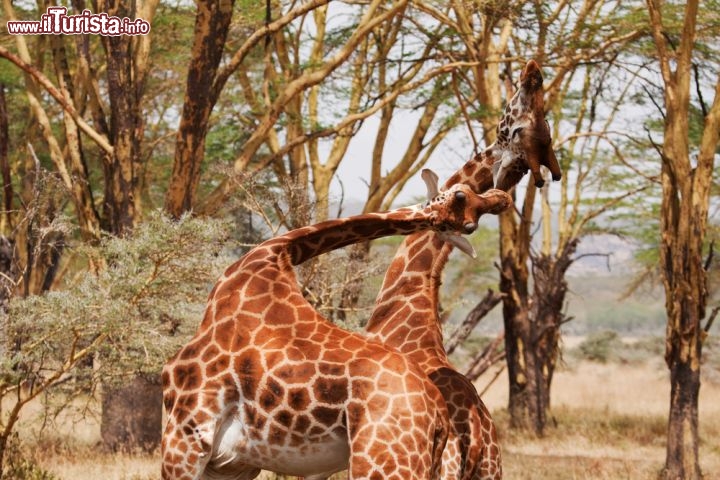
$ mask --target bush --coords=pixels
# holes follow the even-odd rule
[[[58,410],[71,405],[74,397],[90,393],[98,381],[111,387],[139,374],[158,375],[163,364],[196,330],[205,307],[208,292],[224,267],[232,261],[223,255],[229,230],[223,222],[186,217],[174,222],[156,211],[127,238],[105,238],[99,246],[77,248],[75,254],[85,256],[85,265],[96,266],[95,271],[77,271],[75,282],[63,290],[10,300],[8,314],[0,316],[0,400],[11,415],[3,419],[0,435],[10,435],[24,406],[44,392],[50,393],[45,398]],[[0,449],[0,461],[4,452]]]
[[[613,358],[617,358],[617,351],[622,348],[623,344],[618,334],[613,331],[600,331],[590,335],[580,344],[578,348],[583,358],[589,360],[604,363]]]
[[[647,337],[634,342],[624,342],[617,332],[609,330],[604,330],[589,335],[577,348],[576,356],[582,359],[604,363],[611,361],[626,363],[636,363],[646,361],[650,359],[662,359],[664,352],[664,339],[660,337]]]
[[[4,457],[5,468],[0,473],[0,477],[10,480],[56,480],[57,477],[40,467],[34,459],[27,452],[23,452],[16,437],[12,437],[9,441],[7,447]]]

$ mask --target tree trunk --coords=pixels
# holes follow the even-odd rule
[[[145,376],[137,374],[128,383],[120,386],[103,385],[101,435],[104,445],[112,451],[121,451],[130,452],[138,450],[151,452],[160,444],[162,427],[162,387],[158,375]]]
[[[107,60],[107,83],[111,115],[109,130],[113,153],[104,157],[105,193],[103,204],[104,227],[114,235],[123,236],[131,234],[141,213],[141,199],[140,195],[142,164],[142,142],[144,135],[144,125],[142,103],[147,62],[148,39],[135,39],[128,35],[102,37]],[[159,371],[155,378],[133,377],[128,387],[116,388],[103,385],[101,431],[104,444],[114,450],[130,450],[138,448],[149,451],[157,447],[160,442],[162,408]],[[154,11],[153,1],[141,2],[126,0],[100,0],[98,10],[112,16],[133,18],[141,13],[150,22]]]
[[[532,363],[537,370],[531,375],[535,380],[536,390],[534,402],[537,406],[533,424],[536,433],[542,435],[546,424],[546,415],[550,408],[550,393],[553,376],[559,354],[560,327],[565,320],[563,309],[568,286],[564,276],[572,263],[579,239],[573,239],[560,250],[557,255],[542,255],[532,257],[533,291],[530,315],[530,350],[525,354],[531,354],[534,358]]]
[[[698,446],[698,406],[700,382],[700,374],[699,361],[701,357],[701,343],[695,338],[683,346],[688,354],[684,360],[678,356],[672,360],[670,370],[671,392],[671,398],[669,418],[666,463],[663,473],[663,479],[698,479],[702,478],[699,465]]]
[[[666,480],[682,479],[697,480],[702,478],[699,462],[698,447],[698,409],[703,332],[701,326],[701,321],[704,316],[707,297],[707,276],[703,266],[702,251],[706,219],[697,217],[690,202],[679,203],[679,189],[669,188],[663,194],[663,242],[661,250],[668,319],[666,338],[666,362],[670,371],[671,393],[669,415],[666,461],[662,476]],[[687,179],[681,187],[692,188]]]
[[[501,275],[500,290],[503,294],[503,312],[505,331],[505,343],[509,380],[509,410],[511,427],[533,431],[538,435],[543,435],[550,406],[550,392],[553,375],[559,351],[559,328],[563,320],[562,311],[568,286],[563,276],[571,264],[578,240],[569,241],[555,256],[545,254],[530,256],[530,225],[527,219],[531,219],[536,189],[529,184],[524,202],[521,222],[517,223],[513,211],[500,214]],[[532,264],[533,290],[529,290],[529,260]]]
[[[0,234],[6,234],[8,229],[12,228],[13,193],[10,164],[8,156],[9,134],[9,120],[5,92],[5,85],[0,82],[0,173],[2,180],[2,191],[0,207],[3,211],[0,214]]]
[[[661,175],[662,193],[660,261],[666,298],[667,323],[665,360],[670,370],[671,392],[666,459],[662,477],[667,480],[682,479],[696,480],[702,478],[698,456],[698,408],[702,344],[706,332],[701,327],[707,300],[707,275],[703,260],[703,244],[705,240],[714,160],[720,134],[720,77],[716,81],[714,102],[705,117],[699,151],[695,162],[691,162],[689,134],[693,52],[696,42],[696,26],[699,7],[699,0],[690,0],[684,5],[682,33],[678,44],[669,42],[663,22],[663,3],[658,0],[647,0],[650,24],[664,86],[664,140],[660,157],[662,164]]]
[[[530,382],[535,380],[529,377],[535,370],[532,365],[528,365],[527,350],[530,343],[529,295],[528,286],[529,224],[532,214],[536,189],[533,184],[529,184],[524,201],[520,224],[516,219],[514,210],[507,211],[499,215],[500,258],[500,276],[499,289],[503,296],[503,316],[505,332],[505,346],[509,380],[509,397],[508,406],[511,428],[530,429],[532,424],[530,413],[533,407],[531,399],[532,386]]]
[[[107,79],[111,113],[110,140],[113,146],[113,155],[106,155],[104,164],[105,178],[104,218],[107,230],[116,235],[124,235],[132,231],[138,218],[141,202],[139,189],[142,166],[141,143],[144,133],[144,126],[142,110],[142,97],[144,86],[145,67],[136,56],[132,36],[102,36],[107,56]],[[127,0],[109,0],[99,4],[99,10],[112,16],[133,18],[135,14],[134,3]]]
[[[80,224],[81,234],[86,241],[93,242],[100,239],[100,219],[95,207],[79,129],[71,115],[67,111],[63,111],[63,118],[65,137],[65,145],[64,152],[71,180],[72,196],[75,202],[78,220]],[[70,69],[63,38],[52,35],[50,41],[59,89],[68,104],[74,104],[73,79],[70,73]]]
[[[232,16],[234,0],[206,0],[197,2],[198,8],[196,17],[194,39],[191,62],[188,70],[187,83],[181,119],[176,139],[175,157],[172,174],[166,195],[165,208],[170,215],[177,217],[192,209],[200,176],[200,170],[204,157],[209,118],[218,98],[218,92],[210,87],[215,80],[222,56]]]

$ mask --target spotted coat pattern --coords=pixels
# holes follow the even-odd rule
[[[539,188],[545,184],[540,167],[544,166],[550,171],[553,181],[561,180],[562,173],[552,146],[551,132],[545,119],[543,81],[542,73],[537,63],[532,60],[527,63],[520,76],[520,87],[506,107],[503,116],[497,128],[497,139],[494,145],[487,149],[487,154],[493,157],[493,166],[496,188],[507,191],[517,184],[529,169],[533,176],[535,186]]]
[[[261,469],[318,479],[349,467],[350,479],[437,479],[448,430],[446,401],[421,368],[395,349],[338,328],[314,310],[301,294],[292,266],[333,249],[356,242],[394,234],[406,235],[425,229],[466,233],[484,212],[510,206],[510,196],[497,190],[478,196],[466,185],[458,185],[421,207],[411,207],[380,214],[370,214],[325,222],[296,230],[264,242],[227,269],[212,290],[204,317],[194,337],[165,365],[162,376],[164,405],[169,416],[162,440],[162,478],[167,479],[253,479]]]
[[[453,247],[439,238],[433,231],[407,236],[389,266],[367,329],[371,338],[397,348],[411,358],[432,380],[445,398],[450,414],[451,428],[446,449],[443,455],[442,478],[448,480],[486,480],[502,478],[501,454],[495,427],[490,414],[471,383],[453,368],[445,353],[438,310],[438,294],[442,272]],[[507,106],[498,128],[497,141],[466,164],[446,182],[446,188],[460,183],[468,185],[476,192],[484,192],[493,187],[493,169],[498,179],[498,188],[509,192],[529,169],[539,174],[539,163],[549,167],[554,179],[559,178],[560,171],[551,148],[550,134],[544,116],[541,73],[538,64],[530,60],[522,73],[519,89]]]

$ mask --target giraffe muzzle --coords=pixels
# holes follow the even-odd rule
[[[470,234],[474,232],[478,227],[477,223],[473,222],[469,222],[464,225],[464,229],[465,233]]]

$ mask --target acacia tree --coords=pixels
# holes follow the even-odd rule
[[[59,403],[70,410],[78,397],[87,401],[87,393],[102,383],[104,389],[109,379],[121,383],[128,382],[136,386],[128,403],[112,403],[111,409],[129,405],[136,408],[120,411],[125,426],[122,433],[133,437],[116,436],[108,446],[125,447],[114,442],[123,441],[138,447],[152,447],[160,435],[160,425],[135,425],[146,420],[139,412],[151,405],[160,413],[162,396],[147,391],[147,384],[137,382],[136,372],[153,372],[159,369],[170,352],[178,348],[195,327],[195,320],[204,306],[207,283],[216,277],[229,260],[223,254],[228,228],[223,222],[186,218],[172,222],[156,212],[137,227],[135,235],[124,238],[109,235],[95,246],[78,249],[78,255],[105,259],[108,266],[94,275],[85,275],[66,289],[10,299],[8,315],[0,316],[0,362],[4,366],[0,375],[0,399],[4,408],[0,423],[0,474],[16,478],[3,467],[9,444],[17,433],[19,422],[33,403],[40,399],[51,404]],[[48,192],[58,188],[58,181],[46,172],[42,177]],[[87,361],[100,354],[104,362],[91,369],[87,368]],[[37,204],[49,201],[47,192],[38,192]]]
[[[647,0],[652,38],[656,49],[664,91],[663,143],[660,149],[662,195],[660,261],[666,300],[667,323],[665,360],[670,370],[671,393],[666,460],[662,478],[702,479],[698,456],[698,404],[702,347],[709,325],[700,324],[706,316],[707,290],[707,273],[703,254],[713,169],[720,131],[720,76],[716,75],[713,104],[708,108],[700,98],[704,121],[700,145],[690,145],[688,133],[691,102],[691,89],[698,34],[699,0],[688,0],[680,17],[681,28],[678,42],[673,41],[668,25],[673,18],[672,7],[659,0]]]
[[[532,185],[527,186],[520,219],[513,230],[502,230],[501,244],[515,248],[506,250],[511,256],[503,258],[501,273],[501,290],[514,298],[506,303],[506,349],[511,391],[515,400],[509,404],[513,426],[532,430],[539,434],[543,433],[550,404],[550,390],[559,352],[560,328],[568,319],[564,313],[568,288],[566,273],[573,263],[587,255],[610,255],[604,252],[577,254],[578,245],[585,236],[609,234],[614,231],[610,225],[601,227],[593,221],[619,207],[627,207],[626,199],[648,188],[649,177],[625,174],[623,166],[614,165],[622,138],[615,138],[611,129],[620,106],[624,104],[631,85],[632,75],[621,93],[608,101],[609,113],[606,118],[600,118],[596,113],[602,100],[598,90],[604,88],[608,75],[617,68],[611,64],[578,68],[575,77],[584,77],[580,91],[572,94],[579,99],[575,102],[569,100],[570,86],[577,79],[569,78],[563,88],[565,92],[559,96],[553,116],[556,123],[554,136],[562,161],[563,178],[558,186],[551,185],[539,191]],[[572,130],[563,138],[557,125],[567,120],[573,123]],[[549,200],[549,189],[559,188],[557,203],[551,207]],[[533,230],[540,231],[539,248],[532,246]],[[540,205],[539,216],[535,210],[539,199]],[[533,227],[534,221],[539,221],[539,227]]]
[[[225,49],[233,13],[234,2],[214,1],[199,2],[196,17],[192,54],[188,70],[185,95],[180,123],[176,139],[175,157],[172,176],[167,191],[165,209],[175,217],[196,207],[197,188],[205,155],[205,146],[212,112],[232,75],[237,74],[244,98],[248,104],[251,118],[261,115],[264,107],[252,84],[250,73],[254,65],[262,63],[257,57],[263,43],[266,59],[271,53],[271,39],[276,36],[292,22],[303,18],[309,13],[327,4],[329,0],[314,0],[300,5],[273,19],[273,2],[244,9],[242,18],[236,18],[244,41],[221,69],[220,64]],[[275,131],[268,131],[266,143],[275,153],[280,147]],[[218,208],[220,203],[214,203],[213,208]],[[263,26],[260,19],[264,19]]]
[[[394,166],[388,167],[382,161],[387,150],[390,127],[403,105],[402,99],[394,100],[382,108],[372,153],[367,198],[364,208],[365,212],[389,208],[408,179],[419,171],[450,131],[465,125],[477,151],[478,141],[473,129],[480,127],[487,143],[492,141],[501,110],[499,91],[501,82],[498,72],[498,60],[508,41],[511,24],[505,20],[517,6],[515,2],[503,8],[496,9],[465,2],[451,2],[447,5],[430,2],[417,2],[406,16],[420,38],[419,44],[425,46],[414,55],[422,61],[407,69],[423,67],[423,63],[436,62],[446,63],[448,75],[438,78],[424,94],[418,98],[418,92],[413,90],[413,99],[404,101],[421,112],[409,139],[407,148]],[[392,31],[384,32],[388,38],[378,36],[379,43],[384,46],[382,53],[389,61],[402,65],[408,55],[405,38]],[[360,282],[349,282],[340,299],[338,316],[344,319],[344,312],[357,304],[360,292]],[[377,70],[377,83],[383,88],[404,84],[405,79],[381,63]],[[351,265],[365,262],[369,251],[369,244],[360,244],[351,250]],[[494,35],[496,28],[501,33]]]
[[[123,235],[131,230],[138,216],[140,197],[139,190],[142,159],[140,149],[143,133],[142,99],[148,67],[150,36],[130,37],[126,36],[102,37],[106,66],[106,75],[109,105],[105,103],[99,86],[101,82],[88,35],[79,35],[73,45],[61,36],[36,36],[37,52],[50,49],[55,83],[46,75],[42,55],[33,60],[26,37],[17,34],[15,40],[16,54],[0,47],[0,55],[24,71],[27,97],[34,120],[38,124],[50,158],[73,202],[83,238],[87,240],[98,239],[102,228],[112,233]],[[153,0],[134,3],[118,1],[99,3],[98,10],[121,17],[136,15],[151,22],[158,2]],[[103,164],[104,189],[102,219],[96,209],[88,167],[88,155],[98,155],[97,147]],[[54,131],[52,106],[43,106],[43,91],[49,93],[61,110],[63,133],[62,139]],[[10,0],[2,0],[7,18],[11,20],[18,19]],[[85,8],[85,2],[78,0],[73,6],[80,11]],[[85,116],[93,117],[93,126],[86,121]],[[94,145],[88,148],[85,138],[89,139]]]
[[[271,164],[280,173],[308,187],[309,172],[308,157],[303,148],[308,141],[321,137],[336,135],[341,132],[346,136],[346,129],[371,114],[373,110],[355,114],[351,103],[349,115],[325,129],[318,123],[306,125],[306,114],[313,114],[313,98],[317,93],[313,89],[348,62],[358,50],[362,56],[362,45],[375,29],[403,13],[408,3],[401,0],[388,5],[374,1],[354,13],[358,16],[349,30],[335,33],[344,40],[328,46],[325,42],[324,9],[312,10],[319,35],[315,38],[308,62],[300,63],[305,51],[301,41],[307,38],[296,24],[292,29],[291,20],[303,20],[310,10],[292,11],[269,25],[258,31],[260,38],[272,33],[272,47],[265,56],[265,67],[258,89],[248,76],[248,65],[242,66],[245,51],[242,47],[235,55],[231,63],[240,75],[243,91],[251,107],[261,107],[250,114],[254,127],[249,137],[240,147],[232,169],[237,174],[247,174],[249,165],[256,163],[255,171]],[[214,191],[199,203],[198,211],[205,214],[216,212],[233,190],[233,180],[222,181]],[[269,145],[269,153],[258,159],[257,155],[263,145]],[[284,124],[284,144],[276,141]],[[331,177],[335,167],[333,162],[328,169]],[[311,2],[315,8],[325,2]],[[278,162],[288,155],[287,164]],[[320,172],[319,167],[322,163],[314,162]],[[290,29],[280,31],[285,25]],[[255,92],[263,92],[259,97]],[[296,16],[288,17],[292,13]]]
[[[570,94],[581,96],[581,103],[568,119],[573,133],[566,145],[556,143],[555,148],[564,147],[560,159],[563,176],[560,186],[561,196],[557,219],[559,232],[554,245],[551,236],[551,213],[545,196],[542,213],[543,239],[541,251],[537,254],[531,247],[533,215],[538,193],[534,185],[528,184],[523,197],[519,217],[514,211],[500,214],[500,290],[503,294],[503,314],[505,329],[505,347],[509,381],[509,409],[512,427],[530,429],[541,436],[545,428],[553,373],[559,350],[560,327],[565,319],[563,313],[567,288],[565,275],[574,260],[578,243],[587,230],[590,221],[621,201],[624,196],[596,198],[593,207],[583,210],[581,199],[589,189],[604,187],[588,185],[588,175],[597,165],[600,154],[598,142],[591,148],[583,146],[583,155],[590,159],[584,162],[575,150],[578,138],[604,137],[609,124],[597,128],[595,115],[604,79],[614,59],[627,44],[640,36],[642,32],[624,19],[628,12],[618,2],[601,0],[585,0],[577,4],[561,2],[550,6],[537,2],[527,4],[522,16],[536,31],[524,42],[517,39],[514,45],[525,45],[523,52],[530,52],[541,64],[552,63],[546,86],[546,111],[552,111],[555,124],[553,137],[557,140],[562,130],[558,127],[563,119],[563,104]],[[604,67],[596,69],[578,67],[589,59]],[[568,191],[570,172],[576,172],[574,191]],[[583,86],[580,92],[574,92],[572,86],[579,81]],[[577,72],[585,72],[585,79],[578,78]],[[598,84],[593,87],[591,81],[595,74]],[[614,11],[613,18],[608,17],[607,11]],[[556,186],[549,184],[544,192]],[[623,98],[612,100],[617,105]]]
[[[12,238],[16,246],[12,267],[19,273],[15,291],[24,296],[46,292],[58,278],[58,268],[67,243],[72,237],[72,229],[61,224],[65,192],[72,201],[83,241],[92,244],[99,242],[103,231],[120,236],[130,235],[141,215],[142,177],[146,171],[143,150],[145,135],[144,93],[148,76],[151,36],[101,36],[79,35],[70,37],[41,35],[31,39],[18,35],[15,39],[15,53],[0,47],[0,54],[23,71],[27,98],[33,122],[38,125],[42,140],[37,154],[29,141],[19,196],[23,207],[16,216],[26,220],[18,222]],[[96,10],[112,16],[140,18],[152,23],[158,0],[136,1],[112,0],[98,2]],[[60,188],[48,188],[41,159],[49,155],[55,173],[61,181]],[[131,445],[142,436],[140,430],[153,430],[153,422],[142,420],[133,424],[135,429],[125,439]],[[103,394],[103,403],[124,402],[127,397],[107,384]],[[109,408],[103,408],[103,434],[113,422],[123,423],[122,418],[108,416]],[[8,19],[16,19],[16,13],[10,0],[3,0]],[[103,260],[89,258],[93,275],[103,268]],[[76,0],[72,6],[78,12],[87,8],[84,0]],[[95,207],[98,196],[102,203],[102,213]],[[101,172],[92,171],[89,165],[100,165]],[[46,103],[44,93],[48,94],[55,103]],[[30,41],[34,42],[35,59],[31,54]],[[45,51],[53,62],[45,64]],[[94,361],[103,361],[95,351]],[[96,182],[99,176],[103,185],[98,188]],[[47,6],[39,1],[38,11]],[[160,414],[156,418],[159,429]]]

